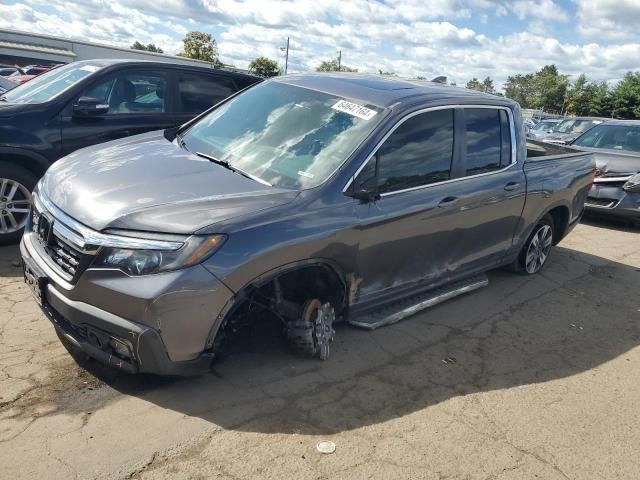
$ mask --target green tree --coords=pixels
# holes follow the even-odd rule
[[[252,73],[266,78],[280,75],[283,73],[278,66],[277,62],[268,58],[262,56],[254,59],[250,62],[249,67],[249,71]]]
[[[151,43],[145,45],[138,41],[135,41],[131,46],[130,48],[133,49],[147,51],[157,53],[165,53],[162,49]]]
[[[379,75],[384,76],[396,76],[398,75],[394,72],[388,71],[384,71],[381,69],[379,69],[378,72]]]
[[[611,92],[612,106],[613,106],[612,113],[615,118],[629,119],[640,118],[640,72],[629,72],[624,75],[622,80],[615,86]]]
[[[321,72],[331,72],[340,70],[342,72],[357,72],[359,69],[352,68],[341,64],[339,69],[338,64],[337,58],[329,61],[322,61],[320,65],[316,69],[316,71]]]
[[[493,80],[489,77],[486,77],[482,82],[481,86],[483,93],[496,94]]]
[[[211,34],[196,31],[192,31],[187,33],[183,39],[184,51],[180,56],[210,62],[216,65],[219,64],[219,60],[218,49],[216,41]]]
[[[486,77],[481,83],[475,76],[467,83],[466,88],[486,93],[495,94],[495,90],[494,86],[493,81],[490,77]]]
[[[590,112],[591,115],[606,117],[612,117],[613,106],[612,95],[607,83],[604,81],[598,84],[594,83],[595,87],[593,96],[590,103],[591,107]]]
[[[468,89],[479,91],[482,91],[482,85],[475,76],[474,78],[473,78],[467,82],[466,87]]]
[[[533,75],[533,97],[531,103],[534,108],[542,108],[547,111],[551,111],[560,113],[564,105],[569,83],[568,76],[559,74],[557,67],[554,65],[547,65]]]
[[[508,77],[504,87],[505,91],[505,96],[514,100],[520,104],[522,108],[532,108],[533,86],[533,74],[516,74],[516,75]]]
[[[566,112],[576,115],[601,115],[610,116],[610,103],[608,100],[608,88],[606,83],[599,84],[589,81],[585,74],[581,74],[567,91]]]

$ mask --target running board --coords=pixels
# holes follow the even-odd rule
[[[380,309],[358,315],[351,319],[346,320],[350,324],[359,327],[371,330],[384,326],[396,323],[425,309],[433,306],[460,295],[471,292],[488,285],[488,277],[484,274],[480,274],[427,292],[419,295],[415,295],[404,300],[398,301]]]

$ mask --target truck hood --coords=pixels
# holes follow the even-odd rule
[[[70,217],[96,230],[122,229],[181,234],[191,234],[203,228],[234,217],[267,209],[293,201],[299,192],[266,186],[192,154],[165,139],[161,132],[152,132],[76,151],[53,165],[39,184],[39,192]]]
[[[596,162],[596,166],[602,175],[612,176],[613,173],[617,176],[631,175],[640,172],[640,153],[630,152],[623,152],[616,150],[601,149],[595,148],[582,147],[577,145],[574,147],[584,151],[593,152]]]

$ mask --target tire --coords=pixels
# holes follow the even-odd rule
[[[525,243],[518,257],[511,266],[512,271],[526,275],[533,275],[538,273],[544,266],[548,258],[549,251],[553,245],[554,233],[554,224],[552,216],[547,213],[536,225],[531,234]]]
[[[7,162],[0,162],[0,245],[13,244],[18,242],[22,236],[26,222],[28,218],[32,200],[31,193],[35,187],[38,179],[32,172],[20,166]]]
[[[323,304],[319,299],[311,299],[304,304],[300,318],[296,321],[290,322],[285,329],[285,334],[290,345],[293,350],[303,355],[310,357],[317,357],[322,360],[327,360],[330,355],[331,347],[336,333],[332,326],[335,319],[335,311],[332,305],[328,302]]]

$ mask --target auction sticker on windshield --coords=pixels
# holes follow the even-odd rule
[[[376,111],[348,101],[344,100],[340,100],[330,108],[335,110],[355,116],[364,120],[368,120],[372,118],[377,113]]]

